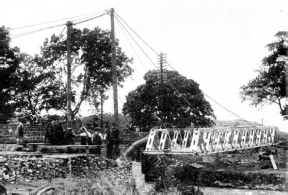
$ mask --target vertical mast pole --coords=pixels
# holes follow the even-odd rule
[[[71,109],[71,34],[72,24],[69,20],[66,25],[67,25],[67,129],[70,128],[71,128],[72,112]]]
[[[161,51],[160,56],[160,91],[161,95],[160,93],[161,97],[161,112],[162,112],[161,116],[161,120],[163,120],[160,122],[164,123],[164,105],[163,92],[163,88],[164,90],[163,85],[163,54]]]
[[[103,128],[104,127],[103,124],[103,106],[104,96],[102,91],[101,94],[101,101],[100,106],[101,104],[101,110],[100,123],[100,127]]]
[[[117,85],[117,79],[116,62],[116,52],[115,39],[115,35],[114,18],[114,8],[112,8],[110,9],[111,23],[111,41],[112,59],[112,75],[113,87],[113,91],[114,109],[114,122],[118,128],[119,123],[118,114],[118,102]]]

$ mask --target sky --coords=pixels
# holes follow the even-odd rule
[[[181,74],[197,82],[201,90],[229,110],[246,120],[259,122],[263,121],[264,125],[271,126],[277,126],[282,131],[288,132],[288,121],[284,121],[280,115],[278,105],[268,105],[261,108],[250,107],[249,102],[242,102],[239,95],[240,87],[256,76],[255,70],[259,68],[262,58],[269,54],[266,45],[276,40],[274,35],[279,31],[288,31],[288,1],[273,0],[232,0],[180,0],[107,0],[103,1],[97,0],[51,0],[47,1],[31,0],[0,0],[0,24],[15,30],[11,30],[10,34],[14,35],[65,23],[69,20],[80,19],[72,17],[81,16],[90,16],[100,14],[113,7],[118,15],[151,47],[158,53],[162,52],[166,54],[168,63]],[[132,66],[134,73],[124,84],[122,88],[118,88],[119,104],[119,111],[121,112],[126,95],[144,82],[143,76],[149,70],[156,68],[134,43],[135,52],[116,20],[115,23],[116,38],[120,40],[120,45],[126,54],[134,59]],[[54,34],[58,35],[64,30],[62,26],[12,39],[12,46],[18,46],[22,51],[33,55],[39,52],[44,40]],[[110,30],[110,16],[105,16],[74,26],[78,28],[93,28],[97,26],[101,28]],[[210,103],[218,120],[234,120],[239,118],[205,97]],[[157,64],[157,55],[138,39],[137,41],[156,66]],[[104,106],[104,111],[113,113],[112,98],[108,98]],[[85,103],[81,109],[81,115],[88,115],[93,113],[91,107]],[[65,19],[60,21],[36,26],[30,28],[14,29],[25,26],[53,21]],[[112,91],[106,94],[112,97]]]

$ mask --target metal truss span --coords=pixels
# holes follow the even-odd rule
[[[250,127],[236,127],[202,128],[195,129],[191,128],[181,129],[152,129],[150,130],[148,139],[144,153],[147,154],[181,154],[202,155],[245,149],[273,145],[275,141],[275,135],[277,127],[270,127],[264,126],[254,127],[248,126]]]

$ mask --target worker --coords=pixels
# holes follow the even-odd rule
[[[74,144],[74,139],[76,136],[72,130],[72,128],[68,128],[66,132],[65,133],[65,144],[72,145]]]
[[[109,125],[109,124],[107,121],[105,124],[105,136],[106,148],[107,158],[112,158],[113,145],[113,141],[111,135],[111,131]]]
[[[17,140],[16,139],[17,143],[18,144],[23,143],[24,139],[23,141],[24,137],[24,127],[22,122],[19,122],[18,126],[17,126],[15,134],[16,134]]]
[[[101,148],[103,137],[101,133],[100,134],[101,129],[100,127],[96,127],[92,136],[92,141],[93,145],[96,145],[96,150],[95,154],[99,156],[101,155]]]
[[[92,145],[92,143],[91,139],[92,135],[87,129],[85,126],[82,126],[80,129],[80,131],[85,131],[79,134],[79,135],[81,139],[81,145]]]
[[[119,146],[120,143],[119,130],[116,124],[117,123],[113,123],[111,134],[112,141],[113,147],[112,154],[112,158],[113,156],[118,157],[120,155],[120,151]]]

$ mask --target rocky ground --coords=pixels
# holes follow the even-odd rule
[[[16,183],[7,182],[3,182],[9,193],[27,194],[31,193],[40,189],[44,186],[52,188],[54,193],[56,192],[59,194],[64,194],[64,192],[86,193],[107,192],[108,194],[113,192],[115,194],[128,194],[136,190],[135,182],[133,182],[133,178],[131,172],[131,164],[126,164],[121,167],[111,167],[107,169],[103,169],[91,174],[84,176],[85,173],[77,174],[79,175],[74,174],[70,177],[64,178],[53,178],[49,180],[45,179],[34,180],[30,181],[19,181]]]
[[[185,156],[187,155],[171,156],[167,155],[163,156],[141,156],[142,166],[142,171],[145,175],[146,183],[142,186],[137,188],[136,182],[131,172],[131,162],[124,163],[119,167],[116,161],[89,155],[82,157],[77,155],[69,161],[68,158],[64,158],[62,154],[60,159],[56,157],[48,160],[40,156],[29,157],[17,155],[2,157],[0,161],[14,170],[16,174],[15,179],[3,179],[3,183],[10,194],[27,194],[38,191],[52,190],[60,194],[64,194],[64,192],[72,192],[85,194],[102,192],[118,194],[144,194],[150,192],[184,194],[204,194],[200,191],[205,187],[211,187],[225,189],[267,190],[278,191],[283,191],[285,179],[286,157],[286,152],[284,148],[272,146],[272,147],[251,149],[226,153],[221,153],[208,156]],[[274,169],[268,154],[272,154],[278,169]],[[153,183],[150,186],[147,182]]]

